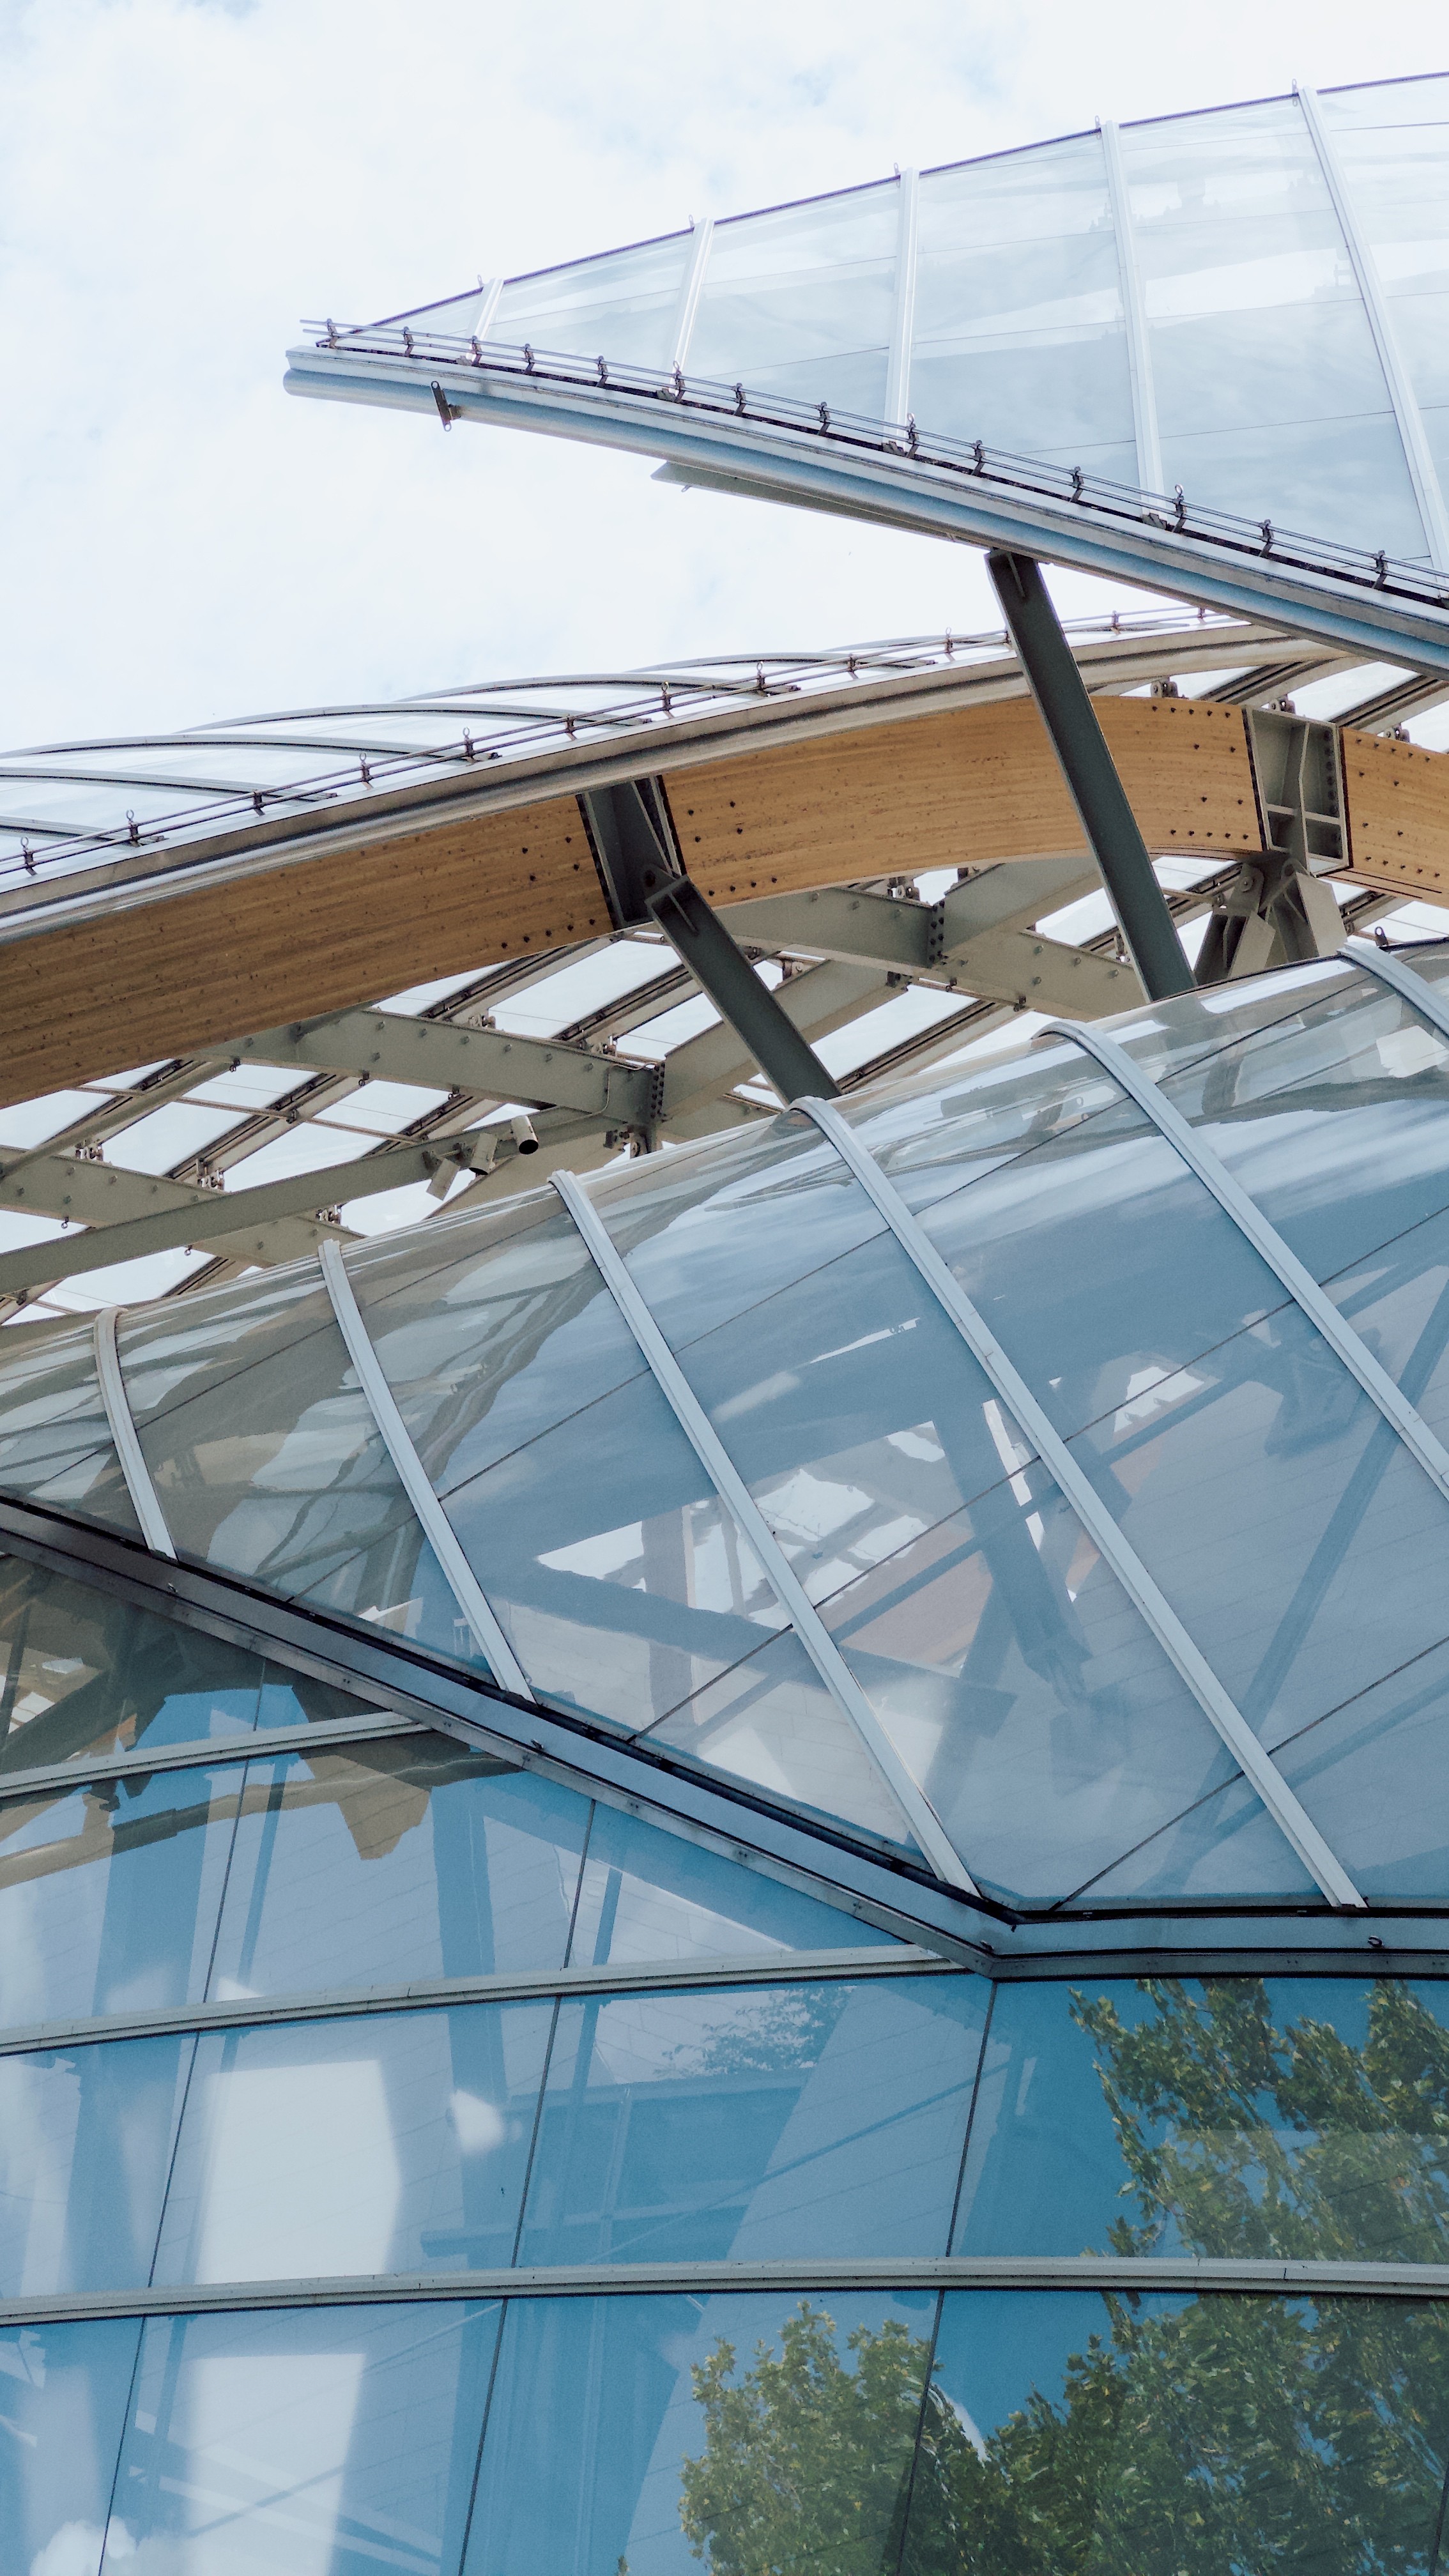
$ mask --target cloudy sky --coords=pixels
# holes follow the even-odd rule
[[[472,0],[0,0],[6,143],[0,202],[6,526],[1,740],[8,746],[545,670],[619,667],[668,654],[822,644],[992,621],[977,557],[959,549],[651,485],[649,462],[472,427],[451,438],[408,417],[294,401],[281,393],[284,351],[303,314],[363,320],[473,283],[719,214],[1090,125],[1288,88],[1447,67],[1443,6],[1401,0],[1385,15],[1337,0],[1219,0],[1211,11],[1126,0],[729,0],[567,0],[523,10]],[[1058,591],[1069,610],[1100,594],[1065,577]]]

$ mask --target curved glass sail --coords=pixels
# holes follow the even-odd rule
[[[739,387],[753,412],[783,400],[875,423],[912,421],[922,441],[962,442],[1185,503],[1426,568],[1449,571],[1449,378],[1444,363],[1449,276],[1449,78],[1428,77],[1292,96],[1109,128],[742,215],[505,281],[500,289],[390,317],[392,333],[497,345],[617,367]],[[390,399],[376,370],[366,398]],[[303,370],[297,390],[328,391]]]
[[[620,1160],[591,1183],[593,1244],[552,1189],[355,1247],[347,1261],[360,1326],[418,1465],[528,1689],[543,1707],[950,1874],[1026,1911],[1171,1902],[1438,1900],[1449,1886],[1431,1807],[1411,1792],[1436,1728],[1449,1635],[1440,1580],[1449,1504],[1313,1317],[1136,1101],[1070,1042],[1051,1036],[1015,1054],[858,1093],[844,1116],[889,1195],[877,1206],[835,1141],[795,1112],[672,1154]],[[1437,1437],[1449,1410],[1449,1044],[1407,994],[1338,960],[1128,1013],[1116,1026],[1125,1052],[1225,1166]],[[134,1314],[119,1329],[120,1370],[140,1449],[177,1553],[332,1617],[391,1629],[440,1664],[484,1673],[463,1602],[423,1531],[310,1259]],[[0,1349],[0,1492],[130,1530],[78,1339],[62,1332]],[[1002,1357],[977,1356],[888,1215],[892,1204],[944,1264]],[[657,1333],[652,1360],[628,1318],[626,1288]]]

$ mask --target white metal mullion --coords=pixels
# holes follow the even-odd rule
[[[1345,173],[1313,88],[1299,83],[1297,95],[1319,165],[1345,241],[1380,360],[1417,503],[1430,559],[1437,571],[1449,570],[1449,515],[1422,418],[1371,247],[1360,226]]]
[[[1084,1023],[1050,1022],[1044,1032],[1069,1039],[1095,1058],[1142,1110],[1203,1183],[1349,1371],[1445,1499],[1449,1501],[1449,1453],[1330,1298],[1214,1152],[1119,1043]]]
[[[483,298],[475,330],[472,336],[481,341],[489,335],[497,312],[505,280],[500,276],[487,281],[483,290]]]
[[[885,396],[885,418],[888,423],[904,423],[908,415],[917,269],[919,190],[919,173],[914,169],[901,172],[893,320]]]
[[[575,1175],[560,1171],[549,1176],[668,1405],[747,1544],[751,1547],[831,1698],[861,1739],[901,1805],[927,1859],[943,1880],[969,1896],[979,1893],[930,1803],[890,1739],[802,1585],[680,1367],[600,1217]]]
[[[1146,309],[1117,125],[1110,121],[1102,124],[1101,133],[1108,191],[1116,243],[1125,324],[1140,490],[1160,496],[1165,487]]]
[[[320,1265],[332,1308],[371,1414],[411,1505],[452,1592],[497,1681],[514,1696],[532,1702],[535,1696],[473,1571],[439,1497],[434,1492],[377,1357],[335,1240],[325,1240],[319,1248]]]
[[[93,1346],[103,1405],[121,1469],[146,1545],[153,1552],[174,1560],[177,1553],[167,1525],[165,1514],[139,1443],[119,1361],[116,1328],[120,1308],[107,1307],[96,1314],[93,1331]]]
[[[1398,958],[1378,949],[1376,944],[1350,937],[1340,952],[1345,961],[1376,978],[1402,998],[1441,1034],[1449,1039],[1449,1009],[1442,988],[1428,984]]]
[[[707,216],[695,226],[688,264],[680,289],[675,316],[669,365],[682,370],[685,364],[697,314],[712,242],[714,219]]]
[[[805,1098],[793,1105],[810,1117],[852,1172],[1024,1431],[1100,1553],[1273,1818],[1322,1891],[1335,1906],[1362,1910],[1364,1899],[1195,1644],[1093,1484],[980,1313],[867,1148],[832,1105]]]

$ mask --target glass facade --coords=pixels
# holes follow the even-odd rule
[[[781,396],[874,420],[914,416],[924,437],[970,441],[1190,502],[1444,569],[1449,440],[1449,182],[1449,79],[1429,76],[1261,101],[1093,132],[755,213],[508,281],[485,329],[496,342],[744,386],[755,408]],[[407,318],[421,330],[463,338],[478,326],[474,305],[424,307]]]
[[[323,1613],[335,1670],[359,1647],[357,1694],[210,1629],[204,1602],[142,1605],[125,1478],[67,1330],[0,1350],[0,1838],[0,2564],[22,2576],[340,2576],[384,2566],[439,2576],[764,2576],[824,2567],[847,2576],[1441,2576],[1449,2447],[1449,1991],[1438,1933],[1449,1630],[1436,1577],[1449,1501],[1223,1207],[1101,1064],[1056,1038],[845,1099],[841,1113],[1019,1375],[1018,1410],[832,1141],[799,1112],[599,1175],[590,1200],[769,1537],[755,1552],[554,1192],[350,1250],[357,1304],[410,1442],[539,1703],[503,1699],[471,1653],[310,1261],[135,1314],[119,1331],[123,1386],[184,1574]],[[1413,1002],[1339,959],[1127,1014],[1117,1039],[1239,1181],[1433,1431],[1449,1428],[1449,1044]],[[1166,1644],[1159,1595],[1368,1903],[1338,1916]],[[972,1872],[976,1898],[939,1886],[856,1716],[852,1687]],[[439,1727],[390,1712],[359,1649],[382,1633]],[[815,1652],[791,1582],[823,1624],[851,1688]],[[459,1695],[501,1732],[464,1742]]]

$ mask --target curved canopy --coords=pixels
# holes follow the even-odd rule
[[[1089,560],[1090,539],[1065,537],[1060,497],[1100,514],[1103,547],[1128,495],[1168,495],[1167,529],[1186,528],[1171,587],[1205,597],[1205,541],[1287,555],[1276,529],[1315,539],[1323,569],[1372,586],[1374,557],[1402,573],[1449,573],[1449,388],[1441,361],[1449,312],[1449,75],[1292,96],[1096,131],[734,218],[493,285],[358,331],[329,323],[323,347],[292,352],[292,390],[350,397],[509,415],[500,393],[436,378],[440,358],[526,350],[535,410],[555,358],[583,361],[602,389],[734,388],[740,421],[909,425],[909,455],[948,461],[980,442],[989,474],[1034,464],[1040,489],[1016,491],[1017,516],[1042,516],[1040,552]],[[747,434],[732,457],[637,419],[622,399],[590,405],[555,395],[559,428],[676,455],[679,480],[744,482],[775,468]],[[812,479],[814,498],[890,518],[904,470],[875,476],[878,494]],[[1172,552],[1154,539],[1135,571]]]
[[[855,1094],[847,1132],[883,1178],[884,1208],[829,1130],[796,1112],[683,1152],[616,1165],[581,1197],[549,1189],[355,1249],[300,1263],[122,1319],[117,1374],[102,1329],[42,1332],[0,1352],[0,1490],[135,1533],[153,1510],[178,1553],[344,1619],[378,1623],[612,1735],[745,1784],[754,1798],[838,1820],[866,1846],[919,1855],[1026,1911],[1214,1902],[1443,1901],[1449,1864],[1438,1819],[1446,1659],[1441,1570],[1449,1499],[1431,1467],[1449,1407],[1449,1046],[1426,1007],[1339,959],[1189,997],[1117,1020],[1118,1073],[1067,1032],[991,1063]],[[1173,1111],[1252,1201],[1309,1283],[1295,1288],[1171,1138]],[[981,1324],[975,1346],[911,1247],[913,1217]],[[1414,961],[1442,991],[1449,952]]]

